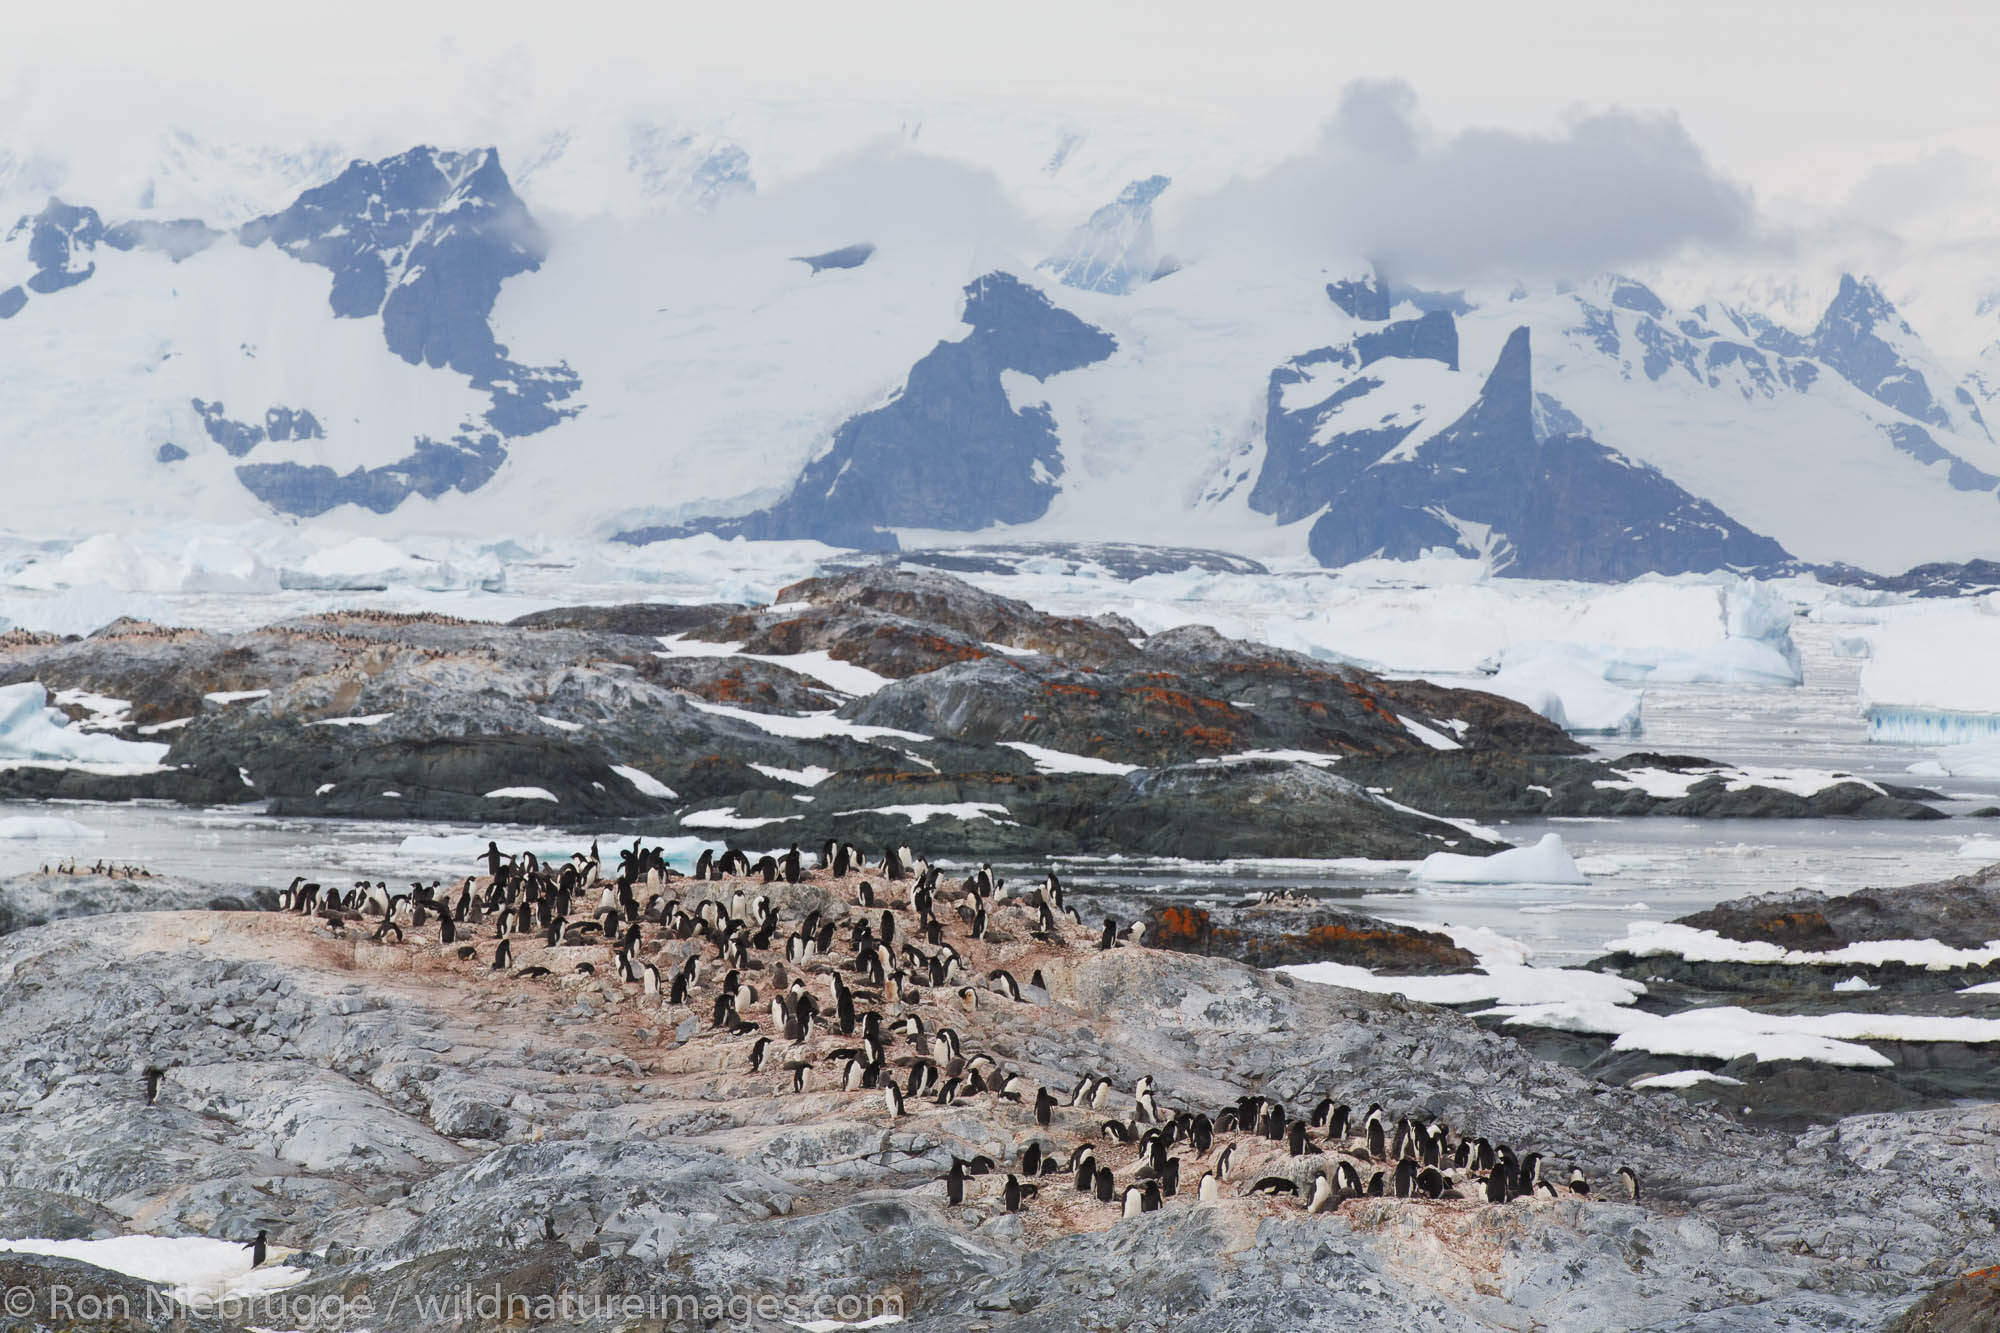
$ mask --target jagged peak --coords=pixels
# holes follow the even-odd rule
[[[1823,332],[1837,325],[1865,328],[1884,323],[1906,328],[1895,307],[1872,277],[1842,273],[1838,289],[1817,327]]]

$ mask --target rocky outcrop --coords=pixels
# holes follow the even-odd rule
[[[498,817],[605,831],[621,826],[807,845],[827,837],[901,842],[917,822],[951,818],[950,841],[985,855],[1092,851],[1184,856],[1416,857],[1473,840],[1412,810],[1451,816],[1638,814],[1936,817],[1929,807],[1863,784],[1795,798],[1694,758],[1715,773],[1677,801],[1651,795],[1527,707],[1490,694],[1401,680],[1188,626],[1150,635],[1116,617],[1056,617],[933,570],[866,566],[788,586],[771,606],[557,608],[502,626],[436,616],[357,611],[304,617],[238,635],[119,621],[84,639],[12,634],[0,640],[0,685],[39,680],[81,726],[171,746],[159,766],[34,765],[0,768],[0,796],[266,804],[274,815],[476,820]],[[1670,757],[1633,756],[1617,765],[1683,763]]]
[[[1730,900],[1680,919],[1680,923],[1738,940],[1767,942],[1792,950],[1826,951],[1859,941],[1933,939],[1956,948],[1975,948],[2000,937],[2000,866],[1991,866],[1955,879],[1916,885],[1863,889],[1836,897],[1806,890]]]
[[[1480,967],[1476,955],[1453,944],[1448,936],[1322,906],[1285,903],[1228,906],[1154,905],[1143,916],[1141,942],[1148,947],[1234,959],[1263,968],[1324,961],[1344,963],[1391,975],[1472,972]]]
[[[600,975],[575,976],[576,949],[537,979],[493,974],[412,932],[404,945],[379,945],[290,915],[173,913],[58,923],[1,939],[0,1215],[78,1228],[235,1235],[266,1226],[309,1272],[299,1296],[359,1295],[410,1310],[473,1286],[539,1294],[892,1301],[913,1327],[1075,1328],[1081,1301],[1096,1325],[1163,1328],[1162,1312],[1227,1331],[1339,1322],[1388,1329],[1854,1328],[1876,1326],[1933,1282],[1977,1264],[2000,1233],[2000,1125],[1989,1108],[1859,1118],[1797,1137],[1582,1077],[1444,1010],[1304,983],[1225,960],[1132,947],[1099,952],[1087,926],[1041,945],[1003,907],[998,940],[976,945],[948,927],[979,964],[1041,974],[1021,1000],[945,1001],[966,1044],[1041,1085],[1064,1090],[1085,1074],[1110,1077],[1124,1102],[1138,1073],[1152,1074],[1163,1106],[1214,1109],[1253,1089],[1302,1110],[1323,1094],[1359,1107],[1372,1102],[1544,1151],[1558,1180],[1573,1160],[1599,1185],[1593,1196],[1528,1203],[1361,1199],[1314,1217],[1293,1197],[1248,1194],[1258,1175],[1300,1176],[1318,1161],[1244,1139],[1237,1171],[1213,1204],[1182,1194],[1128,1221],[1047,1175],[1021,1215],[1006,1213],[997,1190],[1032,1141],[1057,1149],[1094,1137],[1108,1112],[1058,1107],[1043,1128],[1028,1107],[989,1094],[890,1117],[878,1092],[843,1092],[816,1037],[808,1091],[792,1094],[787,1071],[749,1068],[751,1038],[714,1031],[705,1017]],[[938,1181],[952,1158],[982,1153],[999,1164],[953,1208]],[[1630,1163],[1647,1185],[1640,1206],[1603,1197],[1615,1166]],[[552,1322],[565,1328],[630,1328],[631,1316],[593,1313]],[[487,1329],[503,1320],[467,1315],[420,1325]],[[163,1071],[150,1106],[139,1070]],[[1100,1152],[1126,1178],[1129,1152]]]
[[[177,876],[38,871],[0,878],[0,935],[59,920],[116,913],[201,909],[219,911],[247,911],[274,907],[277,898],[269,889],[204,883]]]

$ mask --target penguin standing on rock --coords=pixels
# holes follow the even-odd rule
[[[244,1243],[245,1247],[251,1251],[252,1257],[251,1268],[262,1267],[268,1258],[268,1234],[266,1230],[260,1229],[252,1241]]]

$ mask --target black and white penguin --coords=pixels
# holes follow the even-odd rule
[[[1395,1168],[1393,1189],[1396,1198],[1407,1199],[1415,1194],[1418,1169],[1414,1160],[1404,1157]]]
[[[1628,1166],[1620,1166],[1617,1171],[1616,1175],[1629,1200],[1635,1203],[1641,1200],[1640,1182],[1635,1172]]]
[[[1266,1176],[1257,1181],[1248,1192],[1252,1194],[1271,1195],[1287,1194],[1298,1195],[1299,1188],[1296,1182],[1288,1178],[1280,1176]]]
[[[161,1082],[165,1071],[159,1067],[149,1066],[143,1069],[142,1074],[146,1105],[152,1105],[156,1100]]]
[[[1145,1190],[1139,1185],[1135,1184],[1127,1187],[1123,1194],[1122,1215],[1127,1219],[1139,1216],[1144,1209]]]
[[[498,942],[490,971],[503,971],[510,967],[512,960],[510,940],[503,938]]]
[[[1447,1183],[1443,1173],[1435,1167],[1427,1166],[1417,1174],[1416,1183],[1420,1191],[1433,1200],[1443,1197]]]
[[[1591,1190],[1587,1179],[1581,1171],[1579,1167],[1573,1166],[1569,1177],[1568,1184],[1570,1191],[1578,1195],[1588,1195]]]
[[[885,1105],[891,1117],[902,1117],[905,1113],[904,1095],[892,1080],[884,1080],[882,1084],[884,1095]]]
[[[1113,1174],[1109,1167],[1099,1166],[1096,1170],[1094,1184],[1095,1197],[1099,1202],[1109,1203],[1115,1200],[1115,1183]]]
[[[965,1176],[963,1163],[954,1157],[949,1173],[943,1178],[946,1185],[948,1203],[955,1206],[964,1202]]]
[[[1198,1201],[1205,1203],[1214,1202],[1219,1199],[1219,1184],[1214,1171],[1203,1172],[1198,1189]]]
[[[1332,1211],[1338,1201],[1330,1177],[1322,1171],[1314,1179],[1311,1194],[1307,1202],[1306,1209],[1308,1213],[1319,1214]]]
[[[1045,1087],[1037,1089],[1034,1110],[1036,1124],[1047,1128],[1052,1123],[1052,1112],[1056,1104],[1056,1100]]]
[[[1496,1164],[1486,1177],[1485,1188],[1485,1200],[1490,1203],[1504,1203],[1512,1196],[1511,1185],[1506,1168],[1502,1165]]]
[[[261,1267],[266,1261],[268,1256],[268,1235],[266,1230],[260,1229],[253,1241],[245,1242],[245,1247],[251,1251],[253,1268]]]

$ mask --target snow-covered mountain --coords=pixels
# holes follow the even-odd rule
[[[531,211],[496,150],[421,148],[337,167],[315,153],[254,161],[256,188],[227,171],[215,219],[165,214],[150,182],[130,210],[47,196],[0,234],[0,438],[17,500],[0,523],[19,532],[78,533],[149,521],[327,516],[364,531],[651,536],[697,530],[873,547],[944,540],[1119,539],[1315,557],[1328,565],[1448,547],[1519,575],[1603,578],[1802,561],[1887,569],[1994,554],[2000,532],[2000,312],[1985,356],[1961,367],[1927,344],[1872,281],[1848,276],[1811,330],[1715,301],[1677,308],[1629,276],[1438,294],[1399,285],[1353,256],[1299,257],[1211,244],[1183,259],[1156,210],[1170,176],[1138,175],[1063,229],[988,227],[981,209],[923,228],[875,205],[903,167],[856,166],[869,205],[806,189],[758,211],[756,163],[728,138],[694,133],[634,140],[624,170],[663,211],[584,217]],[[526,167],[543,198],[576,164],[557,141]],[[253,201],[318,162],[320,178],[275,207]],[[1044,165],[1051,175],[1076,145],[1064,137]]]

